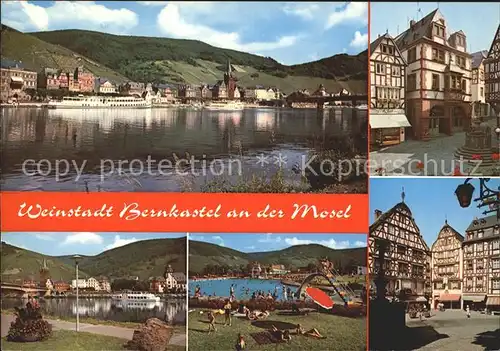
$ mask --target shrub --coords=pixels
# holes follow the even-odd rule
[[[48,339],[52,333],[52,325],[43,319],[39,308],[32,307],[30,303],[28,303],[25,308],[16,308],[16,320],[12,322],[7,336],[7,341],[18,342],[34,342]]]

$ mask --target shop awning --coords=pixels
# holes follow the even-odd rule
[[[371,114],[370,112],[369,121],[370,127],[373,129],[393,128],[412,127],[408,120],[404,114]]]
[[[486,305],[489,306],[500,306],[500,296],[488,296],[486,301]]]
[[[442,302],[455,302],[460,300],[461,296],[458,294],[441,294],[439,298],[439,301]]]
[[[486,296],[487,295],[463,295],[462,299],[465,301],[479,302],[483,302],[485,300]]]
[[[23,83],[24,81],[22,77],[12,76],[11,79],[12,82],[19,83]]]

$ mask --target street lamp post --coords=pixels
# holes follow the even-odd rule
[[[76,332],[79,332],[79,326],[80,328],[79,321],[79,287],[78,268],[79,261],[81,258],[82,257],[78,255],[74,255],[73,258],[75,262],[76,276]]]
[[[500,185],[497,190],[492,189],[487,186],[487,182],[491,179],[489,178],[479,178],[480,186],[479,198],[474,199],[475,202],[479,202],[477,207],[480,208],[487,206],[490,207],[482,213],[485,215],[496,211],[498,221],[500,218]],[[464,183],[459,185],[455,191],[455,193],[459,202],[460,206],[464,208],[469,207],[472,201],[472,197],[475,189],[473,185],[469,183],[473,178],[467,178]]]

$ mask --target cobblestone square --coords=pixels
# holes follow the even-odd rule
[[[383,175],[392,176],[453,176],[455,168],[460,165],[460,161],[455,159],[454,152],[465,143],[465,132],[461,132],[450,136],[442,136],[426,141],[409,140],[397,145],[383,148],[377,151],[370,152],[369,156],[370,160],[370,176],[377,176],[377,169],[381,168],[384,169]],[[499,142],[494,131],[496,127],[496,119],[491,119],[488,121],[492,130],[493,145]],[[472,165],[465,163],[461,167],[465,176]],[[418,166],[419,162],[424,163],[424,168],[419,170]],[[500,160],[497,167],[500,170]]]
[[[407,324],[413,343],[419,342],[422,346],[411,349],[415,350],[430,351],[463,351],[496,350],[500,350],[500,316],[486,315],[475,311],[471,312],[471,318],[467,318],[466,313],[461,310],[447,310],[443,312],[433,311],[431,318],[421,320],[407,318]]]

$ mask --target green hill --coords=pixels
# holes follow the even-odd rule
[[[186,272],[186,238],[143,240],[103,252],[95,256],[83,256],[79,265],[81,277],[95,276],[106,276],[111,279],[137,276],[142,280],[146,280],[150,277],[164,275],[165,265],[170,264],[175,272]],[[36,281],[39,277],[39,270],[45,258],[52,279],[68,281],[74,279],[75,269],[72,255],[56,256],[48,256],[3,243],[1,249],[2,281],[13,281],[17,279],[26,279],[32,276]]]
[[[97,76],[107,77],[118,82],[126,81],[126,77],[99,63],[59,45],[46,42],[34,36],[20,32],[4,25],[1,25],[1,57],[9,59],[19,61],[27,68],[37,71],[37,72],[46,67],[54,68],[68,71],[72,71],[77,67],[82,65]]]
[[[339,264],[344,267],[357,265],[366,266],[366,248],[360,248],[336,250],[320,245],[313,244],[293,246],[282,250],[274,251],[251,253],[246,253],[209,243],[189,240],[189,272],[198,274],[202,272],[205,266],[212,265],[226,266],[237,268],[244,266],[253,261],[257,261],[266,265],[275,264],[282,264],[288,267],[304,267],[311,263],[316,264],[320,258],[326,257],[335,263]]]
[[[36,281],[40,280],[39,271],[43,264],[44,258],[50,273],[50,277],[55,280],[60,280],[69,281],[75,277],[75,270],[74,263],[68,263],[55,257],[45,255],[24,249],[2,242],[1,247],[1,280],[5,282],[14,282],[18,279],[23,280],[28,279],[32,279]],[[88,276],[84,270],[79,273],[83,278]]]
[[[186,272],[186,237],[182,238],[142,240],[113,249],[105,251],[98,255],[94,256],[87,256],[83,258],[80,264],[81,269],[92,276],[104,275],[110,278],[115,278],[133,276],[137,276],[142,280],[146,280],[152,276],[159,276],[163,275],[166,265],[169,263],[176,272]],[[64,259],[64,256],[58,258]]]
[[[53,31],[29,33],[31,37],[36,37],[48,43],[67,48],[81,55],[110,68],[133,80],[147,82],[181,83],[198,84],[203,83],[212,84],[221,79],[229,58],[235,70],[241,86],[258,85],[275,86],[287,92],[303,89],[315,90],[319,84],[324,84],[327,90],[337,91],[344,87],[360,93],[366,93],[367,67],[367,52],[356,55],[341,54],[304,64],[288,66],[279,63],[271,58],[225,49],[218,48],[196,40],[190,40],[132,36],[122,36],[92,31],[76,30],[60,30]]]

